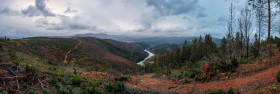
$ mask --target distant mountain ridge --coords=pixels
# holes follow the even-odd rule
[[[134,36],[120,35],[110,35],[103,33],[95,34],[89,33],[85,33],[87,34],[77,34],[71,37],[93,37],[103,39],[111,39],[119,41],[128,42],[141,42],[150,44],[152,46],[160,44],[178,44],[180,45],[184,43],[186,39],[189,43],[192,43],[192,40],[197,37],[194,36],[190,37],[169,37],[163,36],[147,37]],[[212,36],[214,42],[218,45],[220,45],[220,43],[221,39],[217,38],[213,38]]]

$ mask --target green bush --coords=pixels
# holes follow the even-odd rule
[[[38,70],[33,66],[31,65],[27,65],[26,63],[26,69],[24,69],[28,72],[34,73]]]
[[[184,75],[188,75],[188,77],[193,78],[201,72],[202,72],[202,69],[200,68],[193,68],[195,69],[191,69],[184,72]]]
[[[238,60],[234,57],[231,61],[232,66],[234,67],[238,67]]]
[[[212,77],[216,75],[216,73],[217,72],[213,71],[211,72],[210,72],[209,76]]]
[[[51,61],[51,60],[47,62],[48,64],[53,65],[54,63],[54,61]]]
[[[188,83],[192,81],[187,80],[189,79],[184,79],[184,83]]]
[[[182,74],[177,72],[171,74],[171,78],[178,79],[182,78]]]
[[[37,90],[31,89],[27,92],[29,92],[29,94],[39,94],[39,92],[35,91]]]
[[[234,94],[233,88],[231,87],[230,87],[227,92],[229,93],[227,94]]]
[[[72,84],[79,85],[83,82],[83,78],[82,77],[78,75],[74,75],[71,79],[70,77],[70,82],[71,80]]]
[[[104,94],[104,92],[103,88],[104,84],[103,84],[102,80],[96,79],[92,79],[94,80],[89,82],[87,87],[86,88],[86,94]]]
[[[51,94],[50,90],[47,88],[46,87],[43,91],[43,94]]]
[[[277,81],[279,84],[280,80],[280,71],[279,71],[276,76]]]
[[[10,50],[10,48],[8,51],[11,57],[14,59],[16,58],[16,52],[14,50]]]
[[[198,75],[195,75],[195,79],[196,81],[200,81],[200,79]]]
[[[8,94],[8,93],[4,91],[5,92],[0,92],[0,94]]]
[[[215,91],[213,91],[208,94],[223,94],[223,90],[222,89],[218,89]]]
[[[16,65],[20,65],[21,64],[20,60],[15,60],[13,61]]]
[[[76,87],[78,88],[74,88],[73,93],[74,94],[83,94],[82,90],[80,89],[82,88]]]
[[[276,87],[272,87],[270,88],[269,89],[270,92],[275,92],[277,88]]]
[[[62,94],[70,94],[71,92],[71,86],[69,85],[65,87],[60,87],[58,90],[59,93]]]
[[[125,87],[123,83],[121,82],[116,82],[114,83],[113,84],[113,92],[118,93],[122,93],[125,89]]]
[[[113,82],[112,84],[110,83],[105,85],[106,90],[110,92],[118,93],[122,93],[125,89],[125,87],[123,83],[121,82]]]

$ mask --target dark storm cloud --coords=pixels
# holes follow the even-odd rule
[[[35,6],[31,6],[31,4],[27,9],[23,10],[22,9],[22,14],[26,16],[32,17],[35,16],[42,16],[40,15],[47,16],[55,16],[55,14],[50,11],[50,10],[46,8],[46,5],[45,0],[35,0]]]
[[[160,14],[165,15],[176,15],[188,13],[199,13],[195,15],[199,15],[196,17],[203,17],[207,16],[203,13],[204,9],[198,5],[198,1],[200,0],[147,0],[147,6],[153,6]]]

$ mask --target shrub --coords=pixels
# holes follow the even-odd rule
[[[179,73],[172,73],[171,78],[179,79],[183,77],[181,75],[183,74]]]
[[[276,76],[277,81],[279,84],[280,80],[280,71],[279,71]]]
[[[27,92],[29,92],[29,94],[39,94],[39,92],[35,91],[37,90],[31,89]]]
[[[47,62],[48,64],[53,65],[54,63],[54,61],[51,61],[51,60]]]
[[[213,91],[208,94],[223,94],[223,90],[222,89],[218,89],[215,91]]]
[[[234,88],[230,87],[227,92],[229,93],[227,94],[234,94],[233,89]]]
[[[24,69],[28,72],[35,73],[37,70],[34,66],[30,65],[26,65],[26,69]]]
[[[183,74],[188,74],[188,77],[193,78],[197,75],[202,71],[200,68],[194,68],[196,69],[191,69],[189,70],[185,73]]]
[[[15,59],[16,57],[16,52],[13,50],[8,50],[9,53],[12,58]]]
[[[46,87],[43,91],[43,94],[51,94],[50,90],[47,88]]]
[[[4,91],[5,92],[0,92],[0,94],[8,94],[8,93]]]
[[[70,77],[70,82],[71,80],[72,84],[79,85],[83,82],[83,78],[82,77],[78,75],[74,75],[71,79]]]
[[[198,75],[196,75],[195,78],[196,81],[199,81],[200,79]]]
[[[86,88],[86,93],[89,94],[103,94],[104,92],[104,90],[102,89],[104,85],[103,84],[102,80],[97,79],[93,79],[95,80],[89,82],[87,87]]]
[[[273,88],[269,88],[270,93],[271,92],[276,92],[274,91],[278,88],[275,87],[271,87]]]
[[[60,94],[70,94],[71,92],[71,85],[69,89],[69,86],[66,87],[60,87],[58,91]]]
[[[110,92],[118,93],[122,93],[125,89],[125,87],[123,83],[121,82],[113,82],[112,84],[110,83],[105,85],[106,90]]]
[[[217,72],[213,71],[211,72],[210,72],[209,76],[212,77],[216,75],[216,73]]]
[[[231,61],[232,66],[237,67],[238,67],[238,60],[234,57]]]
[[[73,93],[74,94],[83,94],[82,90],[80,89],[82,88],[76,87],[78,88],[74,88]]]
[[[184,83],[189,83],[190,81],[186,79],[184,79]]]
[[[20,60],[15,60],[13,61],[16,65],[20,65]]]
[[[120,93],[124,91],[125,87],[123,83],[121,82],[115,82],[114,84],[113,82],[113,87],[114,87],[113,91],[116,92]]]

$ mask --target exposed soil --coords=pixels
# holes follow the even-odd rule
[[[70,54],[72,50],[77,49],[78,46],[81,45],[82,41],[80,40],[79,42],[73,49],[69,50],[65,56],[64,61],[62,62],[67,63],[68,62],[67,59],[68,55]]]
[[[273,84],[278,84],[275,77],[280,68],[280,51],[276,51],[272,57],[270,58],[266,58],[261,62],[257,62],[253,64],[249,65],[247,63],[246,68],[249,68],[243,70],[245,71],[241,71],[241,77],[234,78],[230,79],[226,79],[222,81],[212,81],[204,83],[197,82],[193,81],[190,83],[183,83],[183,79],[177,81],[173,81],[169,80],[166,78],[155,78],[154,79],[153,74],[139,75],[135,76],[131,76],[131,81],[125,83],[128,87],[135,88],[143,90],[153,90],[161,92],[168,92],[172,91],[178,93],[182,93],[186,94],[193,93],[195,94],[208,93],[211,91],[219,89],[227,90],[229,87],[238,88],[239,88],[239,91],[243,93],[256,94],[258,90],[258,85],[262,87],[269,87],[275,85]],[[244,68],[246,66],[240,66],[241,68],[240,69]]]

